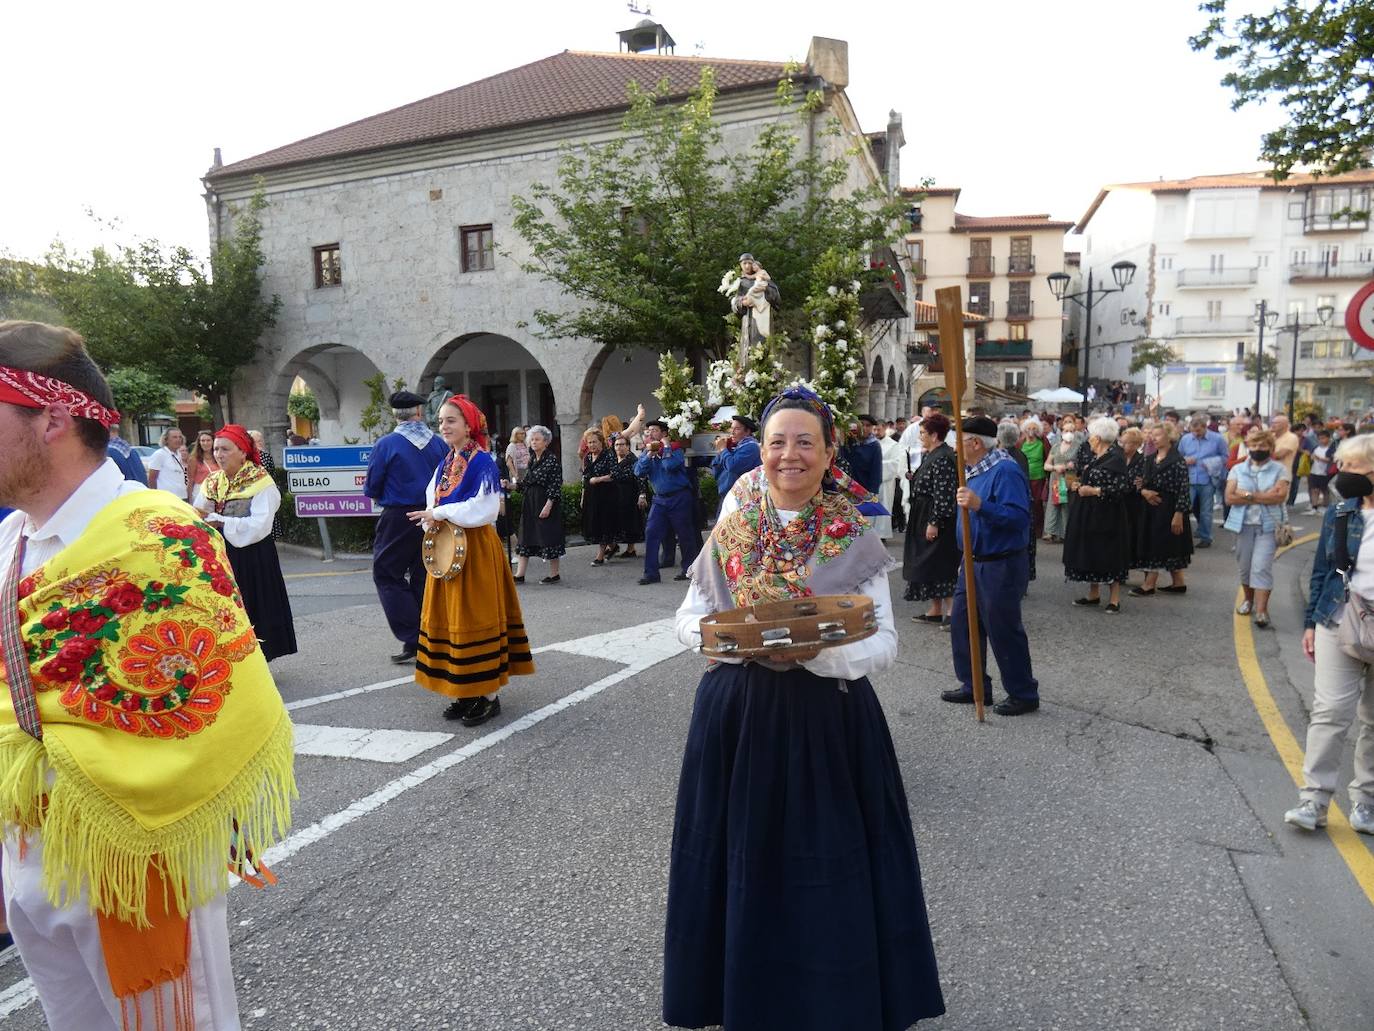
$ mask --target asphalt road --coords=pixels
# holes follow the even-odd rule
[[[586,548],[565,559],[563,584],[520,588],[539,670],[504,690],[502,716],[475,730],[444,722],[443,701],[407,683],[380,687],[401,676],[365,563],[285,557],[302,652],[271,667],[311,754],[299,756],[295,832],[276,856],[277,888],[231,892],[231,933],[243,1026],[264,1029],[657,1029],[667,857],[677,771],[701,658],[681,651],[663,627],[683,594],[679,583],[637,587],[638,571],[623,560],[592,570]],[[901,661],[876,681],[904,770],[949,1014],[921,1027],[1002,1031],[1370,1030],[1374,1023],[1368,944],[1374,940],[1374,883],[1361,883],[1326,835],[1305,836],[1281,823],[1297,792],[1243,682],[1234,637],[1235,564],[1221,531],[1215,548],[1198,554],[1186,596],[1127,600],[1119,617],[1069,605],[1081,588],[1061,581],[1057,547],[1042,546],[1025,613],[1044,704],[1034,716],[974,723],[972,711],[938,701],[952,682],[948,635],[900,616]],[[1279,558],[1273,630],[1253,632],[1259,672],[1300,742],[1311,697],[1311,668],[1298,653],[1302,580],[1311,545]],[[17,960],[0,967],[0,1015],[7,1030],[44,1027]]]

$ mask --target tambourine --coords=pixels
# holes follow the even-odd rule
[[[466,558],[466,534],[464,528],[447,521],[436,521],[432,527],[425,532],[422,548],[422,561],[429,576],[446,581],[452,579],[460,573]]]
[[[700,619],[701,653],[709,657],[751,660],[756,659],[784,662],[816,650],[848,644],[867,638],[878,630],[873,600],[865,595],[836,595],[802,598],[721,611]]]

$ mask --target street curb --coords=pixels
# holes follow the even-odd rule
[[[325,562],[323,547],[318,547],[280,541],[277,544],[278,551],[298,557],[314,558]],[[357,561],[371,561],[374,556],[370,553],[356,553],[335,551],[334,560]],[[579,536],[569,536],[564,543],[567,548],[583,547],[588,546],[586,541]]]

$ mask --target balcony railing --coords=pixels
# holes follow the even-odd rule
[[[1028,299],[1012,299],[1007,302],[1006,321],[1025,321],[1033,319],[1033,301]]]
[[[1035,255],[1011,255],[1008,261],[1007,276],[1022,276],[1035,274]]]
[[[970,313],[992,318],[996,304],[986,297],[976,297],[970,296],[966,309]]]
[[[1295,263],[1290,266],[1289,273],[1290,281],[1313,279],[1325,279],[1334,280],[1338,279],[1361,280],[1374,278],[1374,261],[1320,261]]]
[[[1353,211],[1335,215],[1308,213],[1304,218],[1304,233],[1318,233],[1344,231],[1358,231],[1367,230],[1370,224],[1369,211]]]
[[[1248,268],[1215,270],[1209,269],[1182,269],[1177,272],[1177,287],[1182,288],[1215,287],[1245,287],[1257,283],[1258,275],[1258,268]]]
[[[995,258],[991,256],[970,256],[968,260],[968,277],[990,276],[995,275]]]
[[[1031,356],[1033,351],[1032,340],[985,340],[977,343],[975,349],[975,358],[980,359],[997,359],[1026,358]]]
[[[927,260],[923,258],[917,258],[912,260],[912,274],[914,279],[919,280],[924,280],[927,276]]]
[[[1175,334],[1182,336],[1229,335],[1252,333],[1256,328],[1249,316],[1209,316],[1181,316],[1173,319]]]

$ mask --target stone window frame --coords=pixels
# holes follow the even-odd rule
[[[341,286],[342,282],[341,251],[340,244],[338,242],[312,247],[312,261],[314,273],[314,284],[316,289]]]
[[[462,273],[469,273],[494,270],[494,229],[492,223],[459,226],[460,258]],[[475,250],[469,246],[469,240],[475,234],[478,238],[478,246]],[[480,256],[479,261],[474,264],[470,259],[474,253]],[[481,234],[486,234],[487,239],[484,244],[481,239]]]

